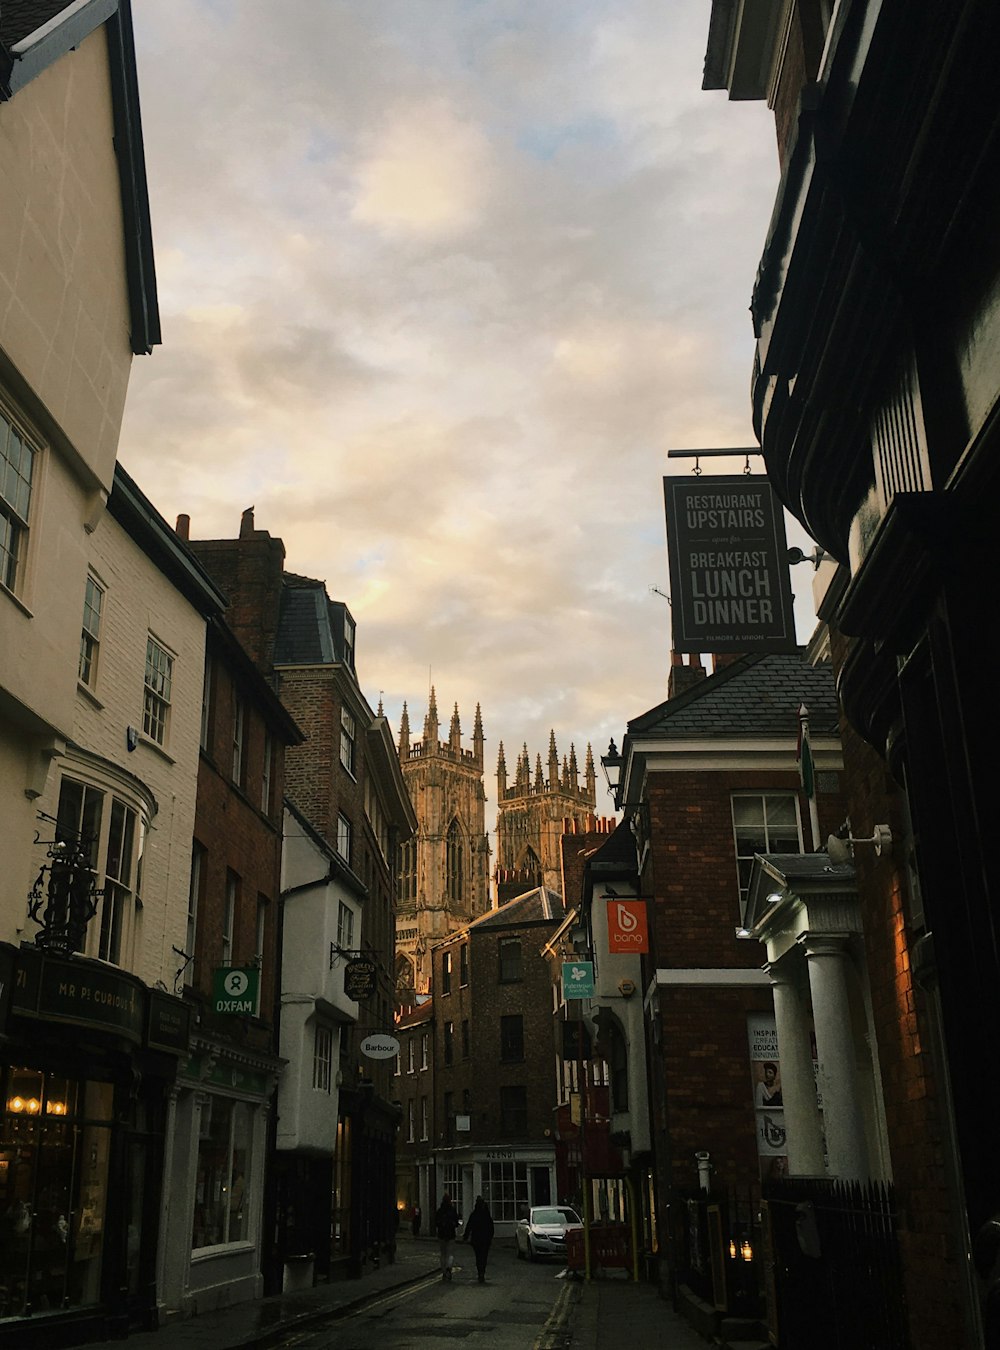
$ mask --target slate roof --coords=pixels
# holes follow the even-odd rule
[[[3,0],[0,4],[0,38],[8,47],[12,47],[29,36],[62,11],[69,7],[71,0]]]
[[[274,665],[306,665],[330,663],[334,662],[334,643],[330,620],[329,603],[324,582],[286,573],[283,582],[274,657]]]
[[[539,887],[515,898],[499,908],[479,917],[469,925],[469,929],[479,931],[490,927],[504,928],[532,923],[562,921],[565,916],[565,910],[561,896],[543,887]]]
[[[839,712],[832,670],[828,665],[811,666],[801,653],[746,655],[628,723],[627,736],[633,743],[644,738],[696,740],[720,740],[764,738],[798,735],[798,705],[807,706],[811,735],[836,735],[839,731]]]

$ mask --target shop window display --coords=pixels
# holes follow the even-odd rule
[[[199,1147],[192,1246],[194,1250],[249,1240],[247,1200],[251,1153],[252,1112],[248,1103],[212,1096],[203,1103]]]
[[[113,1090],[109,1083],[87,1082],[14,1066],[6,1074],[0,1142],[0,1317],[8,1318],[94,1304],[99,1302],[111,1133]]]

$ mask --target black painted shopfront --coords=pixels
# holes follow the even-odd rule
[[[188,1012],[180,1000],[150,989],[134,976],[80,956],[55,956],[27,946],[0,950],[0,980],[5,970],[13,976],[2,1041],[0,1140],[0,1347],[61,1347],[127,1334],[130,1328],[154,1326],[156,1319],[156,1272],[166,1097],[188,1042]]]

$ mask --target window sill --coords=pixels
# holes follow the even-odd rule
[[[192,1249],[191,1256],[192,1263],[243,1253],[252,1253],[256,1251],[256,1243],[248,1240],[240,1240],[233,1243],[218,1244],[202,1248]]]
[[[12,591],[4,584],[0,582],[0,593],[7,597],[27,618],[34,618],[34,612]]]
[[[78,693],[84,696],[87,701],[93,705],[96,710],[102,711],[105,706],[91,687],[78,678],[77,685]]]
[[[176,765],[176,761],[163,746],[158,743],[139,730],[138,735],[138,744],[145,747],[159,756],[172,766]]]

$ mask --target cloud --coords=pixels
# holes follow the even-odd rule
[[[550,725],[563,748],[620,737],[625,721],[663,699],[668,664],[669,608],[648,587],[667,588],[661,481],[668,447],[748,443],[752,335],[746,311],[778,173],[770,114],[700,90],[708,14],[701,0],[584,0],[556,7],[519,0],[379,0],[287,0],[281,7],[258,0],[144,0],[135,15],[164,347],[134,365],[121,458],[167,517],[189,511],[196,537],[236,535],[241,508],[254,502],[258,525],[284,537],[290,569],[322,577],[359,617],[359,666],[366,691],[397,716],[405,697],[422,718],[430,667],[444,707],[458,699],[467,731],[480,700],[490,742],[546,751]]]

